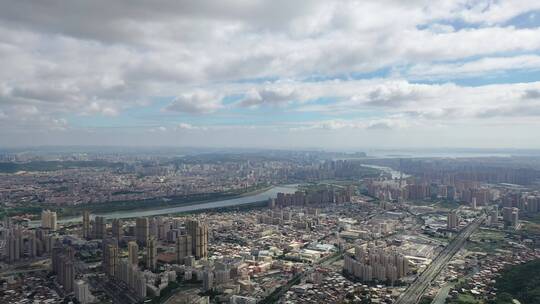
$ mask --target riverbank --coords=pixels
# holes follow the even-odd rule
[[[160,215],[169,215],[181,213],[192,212],[202,210],[217,209],[236,206],[240,206],[250,204],[260,203],[269,199],[270,198],[275,198],[279,192],[288,193],[294,193],[297,189],[298,184],[293,184],[291,185],[273,186],[268,189],[259,189],[248,194],[247,193],[233,198],[230,197],[226,199],[207,201],[201,201],[191,202],[164,208],[163,207],[140,210],[130,209],[131,210],[111,211],[99,214],[107,219],[118,218],[129,218],[144,217]],[[65,223],[75,223],[83,221],[79,213],[79,215],[60,218],[58,222]],[[30,222],[30,225],[39,225],[39,221],[35,220]]]
[[[140,211],[170,208],[170,207],[196,205],[198,204],[238,198],[247,197],[260,194],[274,187],[271,185],[259,185],[241,190],[212,193],[204,193],[181,196],[162,197],[145,200],[133,201],[122,201],[88,205],[79,205],[59,212],[59,217],[67,217],[79,215],[84,210],[89,210],[91,213],[99,215],[113,212],[128,211]]]
[[[272,185],[264,184],[240,190],[223,192],[194,194],[182,196],[162,197],[139,200],[116,201],[100,203],[61,207],[33,204],[29,204],[24,206],[6,209],[0,211],[0,219],[6,216],[20,215],[24,214],[31,218],[38,219],[43,209],[48,209],[57,212],[58,218],[73,217],[81,214],[83,210],[88,210],[94,214],[102,214],[111,212],[126,211],[139,211],[160,208],[165,208],[216,201],[227,199],[231,199],[260,194],[272,188]]]

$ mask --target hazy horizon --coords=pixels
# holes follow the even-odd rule
[[[515,157],[540,157],[540,149],[496,148],[485,148],[417,147],[400,148],[396,147],[374,147],[342,148],[300,147],[295,148],[285,147],[230,147],[208,146],[170,146],[165,145],[159,146],[143,146],[133,145],[129,146],[107,145],[67,145],[59,146],[49,145],[47,146],[34,146],[0,147],[0,153],[14,154],[19,153],[27,153],[31,155],[51,155],[49,156],[68,154],[138,154],[138,153],[167,156],[210,154],[222,155],[231,154],[260,154],[271,153],[303,153],[324,153],[340,155],[363,153],[369,158],[477,158],[496,157],[500,158]]]

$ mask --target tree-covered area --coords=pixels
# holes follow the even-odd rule
[[[507,303],[512,297],[524,304],[540,303],[540,260],[535,260],[520,265],[512,266],[505,268],[502,273],[500,278],[497,279],[495,286],[498,290],[497,295],[496,304]]]

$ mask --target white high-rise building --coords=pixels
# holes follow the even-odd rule
[[[366,250],[360,246],[356,246],[354,256],[347,254],[344,257],[344,268],[345,272],[359,279],[363,282],[369,282],[374,280],[381,281],[386,281],[392,284],[396,281],[408,275],[409,271],[409,261],[404,255],[392,249],[373,246],[368,246]]]
[[[146,267],[152,271],[156,271],[157,267],[157,242],[154,236],[150,237],[149,238],[146,243],[147,247],[146,254]]]
[[[57,213],[49,210],[43,210],[41,216],[41,225],[43,228],[47,228],[52,230],[56,230],[57,228]]]
[[[89,290],[88,283],[82,280],[76,280],[74,284],[74,294],[79,303],[84,304],[90,303],[93,301],[93,297]]]
[[[138,259],[138,252],[139,248],[136,242],[134,241],[130,241],[128,244],[128,256],[129,262],[133,265],[138,265],[139,260]]]

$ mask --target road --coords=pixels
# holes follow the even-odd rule
[[[453,283],[447,283],[441,288],[431,303],[432,304],[445,304],[445,303],[450,291],[455,284]]]
[[[448,263],[452,258],[463,246],[472,233],[476,230],[485,219],[486,215],[483,214],[459,232],[459,233],[439,254],[433,261],[400,296],[394,304],[415,304],[419,302],[427,288],[435,279],[440,272]]]
[[[34,272],[49,271],[49,267],[45,266],[41,267],[38,267],[29,269],[19,270],[13,270],[0,273],[0,275],[5,276],[33,273]]]

